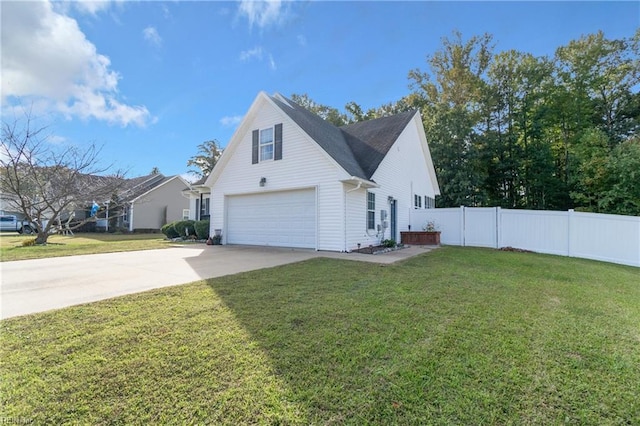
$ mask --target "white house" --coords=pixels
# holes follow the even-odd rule
[[[434,199],[439,189],[420,114],[414,111],[349,125],[338,128],[279,94],[271,95],[260,92],[204,184],[211,189],[211,234],[217,229],[221,230],[223,244],[238,244],[309,248],[332,251],[347,251],[378,244],[385,239],[399,240],[400,231],[408,229],[413,209],[434,207]]]

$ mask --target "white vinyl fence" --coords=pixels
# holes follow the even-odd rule
[[[434,221],[441,234],[441,244],[499,248],[511,247],[552,254],[598,260],[640,267],[640,217],[576,212],[517,210],[502,209],[498,207],[476,208],[460,207],[417,210],[412,211],[412,230],[421,230],[427,221]]]

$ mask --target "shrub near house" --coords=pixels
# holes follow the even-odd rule
[[[209,236],[209,221],[207,220],[198,221],[188,220],[180,220],[164,225],[161,230],[161,231],[166,237],[170,239],[182,237],[187,238],[195,236],[200,240],[206,240]]]

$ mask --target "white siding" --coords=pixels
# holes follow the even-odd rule
[[[424,150],[429,148],[422,141],[419,127],[422,123],[417,113],[403,131],[380,164],[371,179],[381,186],[370,190],[376,194],[376,225],[380,223],[380,210],[387,210],[389,226],[385,231],[384,235],[366,230],[366,193],[364,189],[351,193],[347,203],[348,213],[348,249],[353,250],[359,242],[362,247],[379,243],[381,239],[390,238],[391,215],[389,197],[397,199],[397,228],[398,234],[395,238],[399,243],[399,232],[408,230],[413,210],[413,195],[435,197],[435,183],[431,180],[425,158]]]
[[[227,209],[225,205],[225,196],[297,189],[313,187],[317,188],[318,206],[317,218],[318,224],[318,250],[343,251],[344,231],[343,194],[341,181],[349,176],[330,159],[327,154],[281,111],[264,98],[255,105],[257,112],[251,122],[246,126],[242,126],[243,132],[235,135],[231,143],[237,143],[230,157],[212,187],[211,202],[211,229],[222,229],[224,242],[226,243],[226,230],[225,217]],[[257,164],[252,164],[252,130],[270,127],[283,122],[283,160],[262,162]],[[266,184],[262,188],[259,183],[262,177],[266,178]]]

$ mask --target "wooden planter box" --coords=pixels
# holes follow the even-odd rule
[[[437,231],[433,232],[421,231],[406,231],[401,233],[401,244],[426,245],[440,245],[440,236],[441,232]]]

